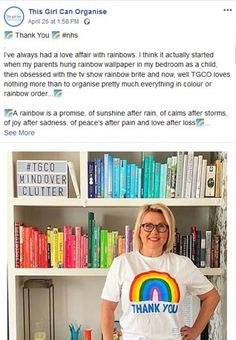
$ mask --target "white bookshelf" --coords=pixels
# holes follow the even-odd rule
[[[45,268],[15,268],[14,257],[14,222],[21,221],[37,226],[50,224],[49,222],[54,221],[55,225],[61,226],[65,224],[77,225],[76,221],[85,226],[87,221],[87,212],[91,210],[95,212],[95,219],[109,227],[114,219],[121,229],[127,219],[128,223],[134,223],[139,207],[148,204],[153,204],[161,202],[173,208],[177,218],[186,230],[191,225],[191,221],[207,227],[209,220],[209,209],[214,209],[222,205],[222,199],[218,198],[184,199],[186,198],[172,199],[87,199],[87,161],[95,154],[101,155],[103,153],[71,152],[14,152],[9,155],[9,223],[8,227],[9,233],[8,245],[9,253],[9,300],[10,340],[23,340],[23,323],[22,288],[24,281],[30,278],[52,278],[56,292],[55,297],[60,313],[56,315],[56,340],[63,340],[70,337],[67,332],[68,325],[76,315],[78,322],[87,327],[93,328],[93,339],[100,340],[99,317],[99,305],[101,292],[108,269],[82,268],[63,269]],[[15,164],[17,159],[27,160],[40,159],[68,160],[74,163],[80,188],[81,197],[76,199],[71,182],[69,186],[70,197],[66,198],[50,197],[16,197],[16,175]],[[220,268],[200,268],[204,275],[213,276],[222,276],[225,272]],[[130,152],[129,156],[140,162],[141,158],[140,153]],[[90,297],[94,302],[95,307],[90,306]],[[210,158],[212,154],[208,153],[206,157]],[[91,313],[91,308],[98,311]]]

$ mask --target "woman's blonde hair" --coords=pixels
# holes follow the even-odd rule
[[[142,223],[143,219],[146,214],[150,212],[154,212],[161,213],[164,217],[169,227],[168,239],[165,245],[164,244],[163,251],[166,252],[172,250],[174,241],[175,227],[175,219],[173,214],[169,208],[165,205],[161,203],[159,203],[159,204],[143,206],[139,211],[136,221],[134,230],[133,241],[133,245],[135,250],[140,250],[142,247],[142,242],[140,236],[140,227]]]

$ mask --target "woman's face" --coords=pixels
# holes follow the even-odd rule
[[[143,245],[142,246],[141,253],[145,256],[160,256],[163,252],[163,248],[166,243],[167,243],[168,239],[169,232],[167,227],[167,230],[163,232],[158,231],[156,227],[151,231],[149,232],[145,231],[143,227],[140,227],[140,237]],[[143,226],[143,224],[148,223],[155,225],[160,225],[162,224],[167,225],[167,223],[162,213],[158,212],[147,212],[149,213],[145,214],[141,223]]]

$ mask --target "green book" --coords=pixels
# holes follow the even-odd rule
[[[102,268],[106,268],[107,266],[107,240],[108,230],[106,230],[102,229],[100,232],[100,267]]]
[[[92,212],[88,212],[88,268],[91,268],[92,266],[92,241],[93,227],[94,213]]]

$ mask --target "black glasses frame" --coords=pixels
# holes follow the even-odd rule
[[[162,233],[166,232],[168,230],[169,226],[166,224],[162,223],[156,224],[148,223],[144,223],[139,226],[142,227],[145,232],[152,232],[154,228],[158,231],[156,232]]]

